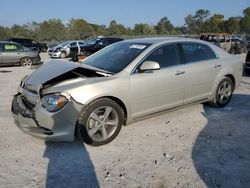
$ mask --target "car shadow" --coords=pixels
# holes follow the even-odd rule
[[[96,175],[93,163],[88,152],[85,147],[83,143],[79,141],[71,142],[50,142],[46,141],[46,148],[43,157],[49,160],[47,169],[46,188],[56,188],[69,187],[80,188],[84,187],[99,188],[99,184]],[[78,116],[78,110],[75,108],[71,109],[71,113]],[[48,120],[50,119],[56,123],[56,119],[55,116],[49,116]],[[73,115],[71,120],[73,121]],[[56,126],[61,126],[57,124]]]
[[[47,171],[46,188],[68,187],[72,187],[76,188],[81,187],[85,187],[98,188],[99,186],[98,180],[97,180],[93,164],[88,153],[83,144],[78,143],[74,142],[70,143],[52,143],[46,142],[46,149],[43,156],[49,160]]]
[[[0,70],[0,73],[9,73],[13,71],[7,70]]]
[[[192,159],[197,172],[204,182],[209,187],[250,187],[250,95],[237,94],[232,97],[231,101],[225,108],[215,108],[204,106],[204,117],[207,118],[207,124],[197,137],[192,150]]]

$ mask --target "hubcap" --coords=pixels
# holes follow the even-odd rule
[[[103,106],[94,110],[90,115],[87,121],[87,127],[88,135],[95,141],[102,141],[106,140],[111,137],[114,133],[118,126],[119,120],[118,114],[115,109],[109,106]]]
[[[22,65],[25,66],[31,66],[32,65],[32,61],[30,59],[26,58],[22,60]]]
[[[226,81],[224,82],[223,82],[219,88],[218,93],[218,99],[220,104],[224,104],[227,103],[231,96],[232,92],[232,88],[231,84],[227,81]]]

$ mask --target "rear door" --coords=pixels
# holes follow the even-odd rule
[[[185,92],[184,103],[194,102],[205,99],[211,95],[212,86],[215,78],[221,68],[221,63],[214,52],[207,45],[199,43],[191,42],[180,43],[183,51],[185,64],[184,68],[183,68],[185,72],[184,76],[185,82]]]

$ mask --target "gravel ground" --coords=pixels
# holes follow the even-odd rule
[[[28,68],[22,67],[2,67],[0,71],[0,123],[1,127],[0,136],[0,187],[79,187],[197,187],[250,187],[250,84],[250,77],[244,77],[240,86],[235,92],[229,105],[224,108],[218,109],[205,106],[201,104],[188,107],[129,125],[123,128],[117,138],[109,144],[101,147],[93,147],[77,143],[47,143],[23,133],[14,125],[10,112],[11,100],[22,77],[34,71],[37,67]],[[46,54],[41,54],[45,63],[49,60]],[[243,59],[244,55],[238,56]]]

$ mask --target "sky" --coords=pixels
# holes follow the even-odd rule
[[[242,16],[242,13],[245,8],[250,7],[250,0],[42,0],[38,1],[34,0],[1,0],[0,7],[0,26],[11,26],[14,24],[22,25],[33,21],[40,22],[53,18],[61,19],[65,24],[72,18],[80,18],[85,20],[90,23],[104,25],[108,25],[111,20],[115,20],[119,23],[124,25],[127,27],[132,27],[137,23],[146,23],[152,25],[156,25],[160,18],[167,16],[173,25],[180,26],[184,24],[184,18],[189,14],[193,14],[199,9],[207,9],[213,14],[218,13],[222,14],[227,18],[231,16]]]

